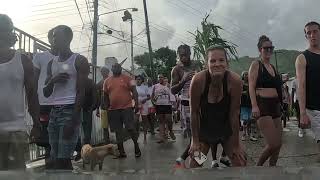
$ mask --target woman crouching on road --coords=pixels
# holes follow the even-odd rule
[[[242,81],[239,75],[229,70],[228,69],[228,65],[226,51],[223,47],[210,47],[207,51],[207,62],[208,69],[200,72],[195,75],[192,80],[190,89],[191,99],[191,122],[192,138],[190,150],[189,152],[191,156],[190,167],[193,168],[201,166],[203,164],[198,164],[194,157],[201,152],[205,155],[207,155],[211,145],[221,144],[227,155],[230,159],[233,166],[242,166],[246,165],[246,161],[245,154],[239,140],[239,121],[240,105],[242,89]]]

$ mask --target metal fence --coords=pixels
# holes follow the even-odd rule
[[[25,32],[17,28],[13,29],[17,35],[17,40],[18,40],[14,47],[14,48],[23,52],[31,56],[31,58],[35,53],[39,53],[50,49],[50,45]],[[95,144],[99,144],[103,142],[103,130],[101,127],[101,123],[100,118],[96,117],[94,111],[93,116],[92,143]],[[29,144],[29,148],[28,161],[35,161],[44,158],[45,152],[44,148],[40,147],[35,144]],[[33,124],[32,119],[27,110],[27,105],[26,108],[26,112],[25,110],[27,131],[29,135]],[[97,81],[101,80],[101,76],[93,76],[94,71],[95,72],[99,72],[99,67],[93,67],[92,65],[90,77],[96,77]]]

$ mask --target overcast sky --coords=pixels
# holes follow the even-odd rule
[[[257,50],[256,46],[258,37],[263,34],[268,35],[273,41],[277,49],[294,49],[301,50],[306,47],[303,31],[304,24],[311,20],[320,21],[319,10],[320,4],[320,0],[271,0],[267,1],[255,0],[147,0],[151,29],[151,37],[153,49],[165,46],[176,49],[179,44],[184,43],[191,45],[193,44],[193,39],[189,32],[194,32],[205,15],[211,11],[211,16],[210,21],[222,26],[225,30],[221,32],[223,37],[239,46],[238,49],[239,55],[257,56]],[[0,9],[0,13],[6,13],[12,18],[15,26],[45,41],[48,30],[56,25],[63,24],[71,26],[74,31],[74,39],[71,46],[73,50],[91,58],[90,51],[88,54],[89,38],[91,37],[89,17],[86,6],[86,1],[90,3],[89,11],[92,19],[92,0],[77,0],[83,20],[85,24],[84,28],[75,4],[74,0],[0,0],[1,4]],[[99,0],[99,14],[123,8],[134,7],[138,8],[139,12],[132,12],[134,23],[134,33],[135,39],[134,54],[137,55],[147,51],[147,41],[145,33],[143,6],[142,0]],[[119,42],[119,39],[105,35],[98,35],[98,44],[106,46],[100,46],[98,50],[98,64],[102,66],[104,57],[110,56],[114,56],[121,60],[127,57],[130,59],[130,44],[126,43],[122,43],[111,45],[104,45]],[[102,28],[104,24],[115,30],[113,36],[123,39],[130,39],[130,24],[122,21],[123,12],[101,16],[99,21],[100,25],[99,32],[103,32]],[[130,64],[129,60],[126,65]]]

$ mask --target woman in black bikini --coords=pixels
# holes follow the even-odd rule
[[[273,53],[274,47],[271,40],[266,36],[264,35],[259,38],[258,47],[260,54],[261,60],[253,62],[250,67],[249,72],[249,91],[251,100],[252,108],[252,114],[253,118],[257,119],[257,123],[266,141],[266,146],[261,155],[257,163],[257,166],[262,166],[269,158],[269,166],[276,166],[278,158],[282,143],[281,139],[282,135],[281,114],[280,107],[280,103],[282,99],[282,86],[280,77],[274,67],[270,62],[271,57]]]

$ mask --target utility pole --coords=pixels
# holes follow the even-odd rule
[[[94,11],[93,26],[92,28],[93,32],[93,36],[92,53],[92,66],[93,80],[96,81],[96,75],[95,68],[97,65],[97,42],[98,26],[98,17],[99,19],[98,12],[98,0],[94,0],[93,4],[94,6]]]
[[[143,0],[144,9],[145,19],[146,29],[148,44],[149,54],[150,68],[151,66],[150,72],[151,70],[151,78],[153,79],[155,78],[154,73],[152,52],[151,40],[150,35],[149,23],[148,16],[147,7],[146,0]]]

